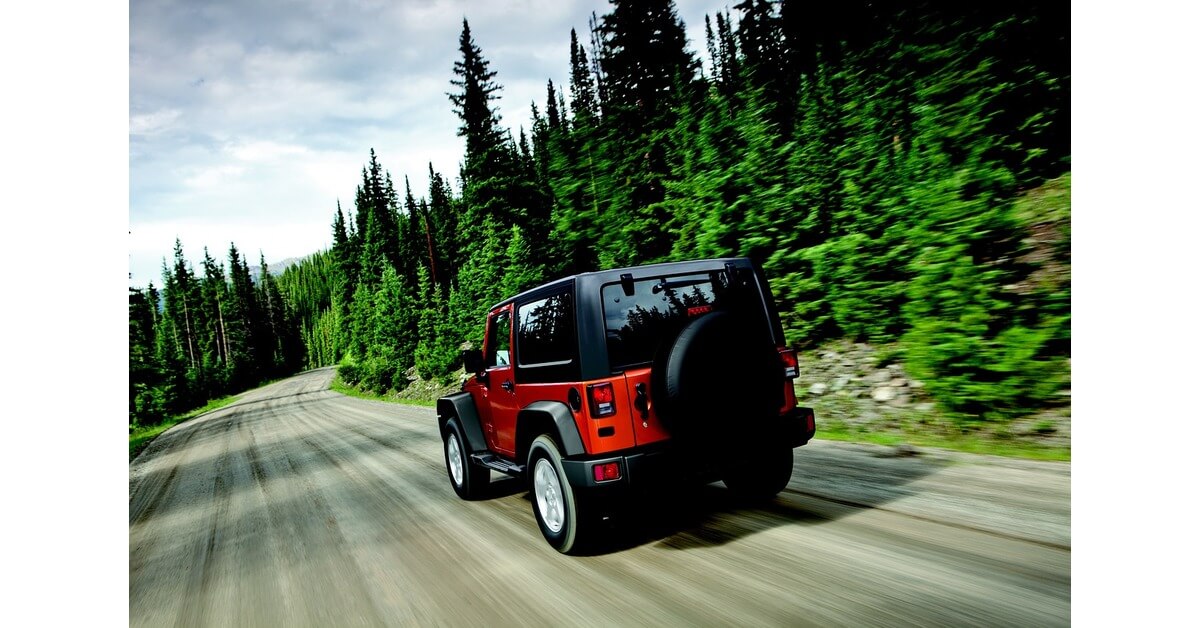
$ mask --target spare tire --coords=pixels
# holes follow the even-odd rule
[[[718,446],[746,440],[760,431],[764,422],[777,415],[783,404],[783,373],[778,353],[761,320],[718,310],[689,322],[672,342],[659,352],[652,367],[652,396],[657,415],[680,445]]]

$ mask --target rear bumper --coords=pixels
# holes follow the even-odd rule
[[[574,488],[603,493],[620,493],[635,489],[647,489],[679,482],[711,482],[719,480],[726,469],[757,456],[758,452],[751,448],[723,448],[720,452],[681,450],[666,445],[633,450],[620,455],[606,455],[561,460],[568,481]],[[775,425],[769,429],[775,432],[766,442],[784,441],[794,448],[806,444],[815,435],[815,417],[812,408],[795,408],[788,413],[779,416]],[[597,465],[617,463],[620,469],[620,479],[605,481],[596,481],[592,470]]]
[[[796,407],[786,414],[781,416],[779,422],[781,430],[787,438],[792,447],[798,447],[806,444],[815,435],[815,414],[812,408]]]

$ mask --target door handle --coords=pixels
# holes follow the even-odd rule
[[[506,380],[501,383],[502,388],[509,392],[513,392],[514,388],[514,383],[510,380]]]

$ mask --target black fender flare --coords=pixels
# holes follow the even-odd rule
[[[538,434],[524,435],[522,426],[528,426],[536,422],[543,422],[547,419],[554,425],[556,433],[551,435],[563,449],[562,453],[563,457],[578,456],[586,453],[573,412],[565,403],[556,401],[537,401],[520,410],[517,417],[518,450],[517,454],[518,458],[527,453],[519,450],[527,447]]]
[[[444,433],[448,421],[452,418],[456,418],[460,427],[463,431],[469,447],[472,453],[486,450],[487,446],[478,412],[471,395],[467,392],[461,392],[437,399],[437,407],[439,433]]]

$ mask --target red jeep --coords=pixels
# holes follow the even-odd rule
[[[437,400],[437,411],[449,477],[456,493],[465,500],[480,497],[493,469],[529,481],[535,518],[547,542],[563,553],[571,551],[587,541],[602,507],[634,490],[683,482],[707,483],[722,480],[729,489],[751,498],[768,498],[781,491],[791,477],[793,448],[806,444],[815,431],[813,410],[797,407],[792,382],[798,375],[796,353],[787,347],[771,293],[763,273],[746,257],[659,264],[581,274],[545,284],[496,304],[488,313],[483,350],[463,351],[464,367],[470,375],[460,392]]]

